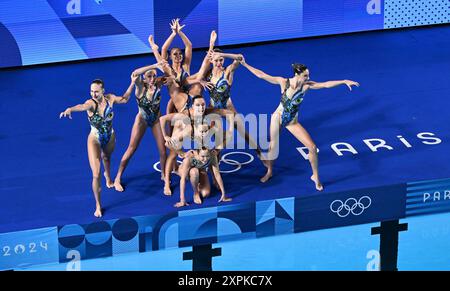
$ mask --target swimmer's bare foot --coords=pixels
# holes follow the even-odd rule
[[[163,173],[161,173],[161,180],[164,181],[165,181],[165,178]]]
[[[114,186],[115,190],[119,192],[123,192],[124,190],[123,186],[121,184],[121,180],[116,178],[114,182]]]
[[[98,218],[102,217],[102,211],[100,206],[97,206],[96,209],[95,213],[94,211],[94,216]]]
[[[227,202],[232,201],[232,198],[225,196],[227,195],[222,195],[219,201],[220,202]]]
[[[173,206],[179,208],[184,206],[188,206],[189,204],[185,201],[181,201],[177,203]]]
[[[171,187],[170,189],[170,184],[168,184],[166,183],[164,187],[164,195],[169,196],[173,195],[172,194]]]
[[[194,196],[194,203],[198,204],[202,204],[202,201],[200,197],[199,193],[195,193]]]
[[[266,174],[259,180],[263,183],[264,183],[268,181],[272,176],[272,171],[268,170]]]
[[[315,184],[316,190],[321,191],[323,191],[324,187],[323,186],[319,180],[318,178],[313,175],[312,177],[311,175],[311,179]]]
[[[106,180],[106,184],[107,188],[110,188],[114,187],[114,182],[112,182],[110,175],[105,172],[104,171],[104,176]]]

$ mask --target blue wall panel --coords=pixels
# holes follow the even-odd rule
[[[361,31],[444,23],[449,23],[450,5],[448,0],[308,0],[170,0],[131,0],[126,2],[110,0],[2,0],[0,4],[0,35],[2,39],[0,46],[0,67],[6,67],[135,54],[151,52],[147,40],[152,33],[160,47],[171,32],[169,25],[171,19],[180,18],[182,23],[186,25],[184,31],[195,47],[207,47],[211,29],[218,32],[218,45],[227,45]],[[183,47],[180,37],[176,37],[172,46]]]

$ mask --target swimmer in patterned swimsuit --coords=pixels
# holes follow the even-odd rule
[[[146,132],[147,128],[151,129],[157,145],[159,153],[161,167],[165,168],[166,156],[166,149],[164,145],[165,141],[162,135],[161,128],[159,124],[161,95],[161,88],[165,82],[165,78],[157,78],[157,72],[158,64],[157,64],[136,69],[133,73],[134,76],[138,76],[135,83],[135,92],[138,108],[131,134],[129,145],[121,160],[118,172],[114,181],[114,186],[116,190],[120,192],[124,191],[123,185],[121,183],[121,178],[123,173],[126,168],[129,161],[131,159],[140,143],[142,138]],[[164,180],[164,175],[162,174],[160,179]]]
[[[207,75],[207,86],[210,96],[210,107],[220,109],[227,109],[237,113],[235,108],[231,99],[231,88],[233,83],[235,70],[238,68],[243,57],[241,54],[236,54],[224,53],[219,49],[216,48],[209,53],[209,60],[213,65],[213,67]],[[237,117],[236,119],[235,127],[240,135],[244,138],[251,148],[255,150],[259,158],[262,151],[258,145],[246,130],[242,118]],[[228,66],[224,66],[224,58],[228,58],[234,61]]]
[[[100,158],[102,159],[105,171],[104,172],[107,187],[110,188],[114,186],[110,176],[110,158],[115,146],[115,136],[112,124],[112,120],[114,116],[113,109],[113,104],[122,104],[127,103],[137,78],[132,75],[131,83],[123,96],[117,96],[113,94],[104,94],[104,84],[102,80],[97,79],[91,82],[90,91],[91,98],[84,103],[68,108],[60,114],[60,118],[65,117],[72,118],[70,113],[86,111],[88,115],[88,119],[91,126],[91,131],[88,137],[87,143],[88,147],[88,156],[93,178],[92,181],[92,188],[96,202],[96,209],[94,213],[96,217],[102,217],[101,198]]]
[[[207,82],[203,80],[209,65],[209,56],[206,55],[199,70],[196,74],[182,78],[183,74],[179,75],[168,63],[159,52],[159,48],[154,41],[153,37],[151,34],[148,39],[150,45],[153,53],[157,61],[161,64],[161,68],[168,79],[167,84],[170,96],[170,102],[172,102],[175,110],[168,109],[167,114],[178,112],[182,112],[187,109],[190,109],[192,105],[192,96],[201,95],[202,88],[206,88]],[[216,32],[212,30],[210,38],[210,48],[212,48],[217,37]],[[188,85],[190,89],[186,89]],[[186,71],[188,69],[182,69]]]
[[[204,147],[200,149],[188,151],[185,156],[183,162],[180,167],[180,201],[173,206],[177,207],[181,207],[189,205],[185,198],[185,189],[186,179],[189,178],[194,192],[193,199],[194,197],[194,203],[201,204],[203,199],[209,197],[211,189],[207,172],[207,169],[210,168],[218,184],[221,194],[219,202],[227,202],[233,200],[226,196],[223,181],[220,173],[217,152]]]
[[[161,50],[161,57],[164,61],[170,59],[171,62],[168,67],[179,91],[186,93],[188,98],[185,105],[182,110],[189,109],[192,104],[191,101],[192,96],[189,93],[190,85],[188,80],[187,80],[190,75],[190,67],[192,59],[192,43],[182,30],[186,26],[179,23],[179,18],[171,20],[170,27],[172,32],[164,43]],[[170,99],[167,104],[166,110],[166,114],[180,112],[180,107],[175,106],[174,101],[176,97]],[[177,35],[181,38],[185,47],[183,55],[182,49],[178,47],[174,47],[169,50],[170,46]],[[173,90],[169,91],[173,93]]]
[[[206,104],[205,99],[200,95],[193,97],[193,104],[192,108],[181,113],[175,113],[164,115],[160,118],[160,122],[163,135],[166,142],[166,146],[171,150],[167,160],[165,172],[165,178],[164,195],[171,195],[172,191],[170,187],[171,179],[170,180],[171,168],[169,162],[169,158],[175,159],[177,154],[179,154],[185,139],[190,138],[196,142],[200,141],[201,146],[207,141],[211,141],[211,135],[215,136],[214,140],[216,149],[221,148],[225,144],[227,139],[222,138],[223,135],[220,116],[226,117],[229,125],[234,123],[234,112],[224,109],[206,108]],[[207,124],[208,128],[212,128],[210,137],[202,136],[201,133],[203,124]],[[166,128],[169,123],[173,125],[175,130],[169,135]],[[233,127],[229,127],[227,135],[232,136]]]
[[[241,62],[248,70],[259,78],[263,79],[270,83],[280,85],[282,94],[281,101],[278,107],[272,115],[270,127],[270,145],[267,159],[264,163],[267,168],[266,174],[261,178],[261,182],[265,182],[272,177],[273,164],[278,155],[278,146],[279,132],[281,127],[285,127],[304,145],[309,149],[308,158],[310,162],[312,170],[311,180],[315,183],[315,186],[318,191],[322,191],[323,187],[319,177],[317,148],[310,135],[298,121],[298,115],[299,107],[303,100],[305,93],[310,89],[319,89],[335,87],[341,85],[346,85],[351,91],[353,86],[359,86],[359,83],[349,80],[318,82],[314,82],[309,79],[310,73],[308,68],[302,64],[293,64],[294,76],[290,78],[277,77],[271,76],[247,64],[244,59]]]
[[[203,80],[209,65],[208,55],[205,56],[200,69],[196,74],[186,77],[183,84],[177,81],[177,76],[174,75],[174,70],[161,55],[159,52],[159,48],[155,43],[152,35],[150,35],[148,39],[150,45],[157,61],[161,64],[161,68],[167,78],[167,85],[170,96],[170,102],[172,102],[176,110],[173,112],[177,112],[181,113],[191,109],[193,102],[192,103],[193,96],[201,95],[204,87],[206,86],[207,82]],[[177,172],[178,168],[176,162],[176,154],[172,149],[167,157],[166,164],[167,170],[164,170],[165,173]],[[217,37],[216,31],[212,31],[210,38],[210,49],[213,47]],[[183,85],[189,85],[189,89],[188,92],[183,91]],[[166,195],[170,195],[170,192],[166,186]],[[169,129],[169,135],[171,135],[171,126]],[[170,114],[171,110],[167,110],[168,114]]]
[[[179,23],[180,20],[178,18],[171,21],[170,26],[172,32],[164,43],[161,50],[161,56],[165,61],[170,57],[171,64],[170,65],[170,70],[171,70],[175,80],[178,84],[181,90],[187,93],[189,90],[189,84],[186,83],[186,79],[190,76],[190,67],[192,59],[192,43],[182,30],[186,26]],[[182,48],[174,47],[169,50],[170,46],[177,35],[180,37],[185,47],[183,55]],[[176,112],[176,109],[172,100],[169,100],[166,110],[167,114]]]

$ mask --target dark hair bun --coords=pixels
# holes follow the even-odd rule
[[[95,84],[103,86],[101,87],[104,88],[104,84],[103,80],[99,79],[94,79],[91,83],[91,84]]]
[[[293,63],[292,66],[294,73],[295,74],[300,74],[307,70],[308,69],[306,65],[298,63]]]

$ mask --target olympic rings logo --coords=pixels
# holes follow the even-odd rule
[[[224,163],[226,164],[235,166],[235,168],[231,170],[220,170],[221,173],[231,173],[239,171],[242,167],[244,165],[250,164],[254,159],[253,155],[250,154],[245,152],[240,152],[234,151],[236,152],[229,152],[223,155],[220,160],[219,165],[220,167],[220,163]],[[248,160],[244,162],[240,162],[232,159],[227,158],[228,156],[233,154],[237,154],[244,155],[248,157]]]
[[[222,155],[220,160],[219,163],[219,169],[221,163],[234,166],[234,168],[230,170],[220,170],[221,173],[231,173],[239,171],[242,167],[243,166],[251,163],[255,160],[254,159],[253,155],[250,154],[245,152],[233,151],[234,152],[229,152]],[[243,162],[240,162],[236,160],[229,158],[230,155],[242,155],[247,156],[247,160]],[[159,167],[160,162],[158,160],[153,166],[154,170],[161,173],[161,169]],[[177,161],[180,165],[182,162],[178,160]]]
[[[358,216],[362,214],[363,213],[365,209],[369,208],[372,202],[370,197],[366,196],[363,196],[357,200],[354,198],[349,198],[344,202],[341,200],[334,200],[330,205],[330,210],[334,213],[336,213],[339,217],[343,218],[349,215],[350,213],[356,216]]]
[[[153,166],[153,169],[158,172],[161,172],[160,165],[160,161],[156,162]],[[180,164],[182,163],[182,161],[176,160],[177,163]]]

